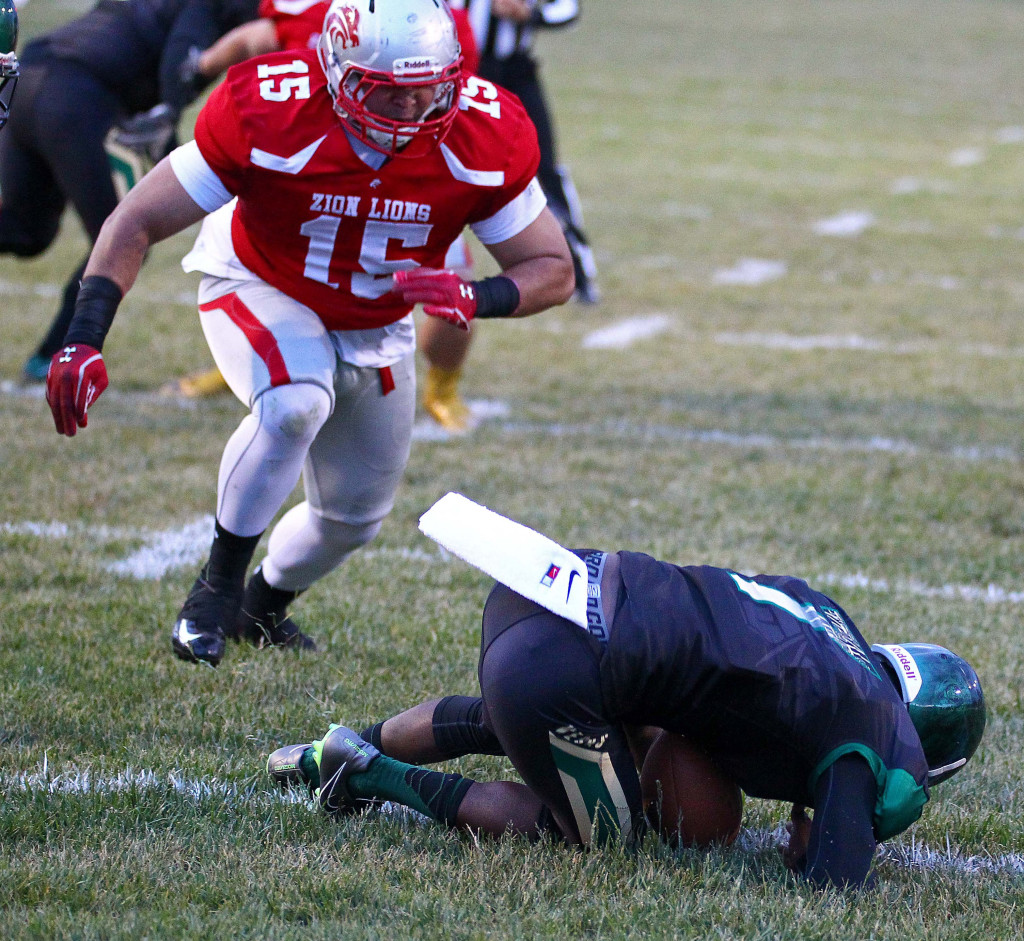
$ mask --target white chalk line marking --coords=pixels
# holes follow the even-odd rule
[[[194,565],[203,560],[208,552],[213,538],[215,524],[213,516],[207,515],[179,529],[156,532],[147,536],[145,545],[125,558],[104,567],[112,574],[131,577],[139,580],[158,579],[172,569]]]
[[[179,528],[157,531],[99,526],[95,527],[77,523],[43,522],[27,521],[19,523],[0,523],[0,534],[22,535],[45,540],[56,540],[87,537],[92,544],[141,540],[145,545],[123,559],[104,565],[104,570],[118,576],[142,580],[158,580],[173,570],[194,566],[205,560],[209,551],[214,531],[214,517],[205,515]],[[434,563],[452,560],[452,556],[438,546],[430,550],[400,547],[367,549],[358,554],[361,559],[398,558],[408,561]]]
[[[113,574],[138,580],[157,580],[175,569],[197,565],[208,554],[213,530],[213,517],[204,516],[178,529],[153,532],[50,522],[0,523],[0,533],[26,535],[45,540],[55,540],[87,536],[92,544],[108,541],[143,540],[146,546],[122,560],[106,565],[105,569]],[[988,605],[1024,605],[1024,589],[1008,589],[992,583],[987,586],[964,584],[929,585],[917,579],[894,579],[876,578],[862,572],[847,574],[827,572],[808,578],[813,585],[834,586],[886,595],[894,594]],[[369,561],[379,558],[394,558],[426,564],[461,565],[454,556],[439,547],[425,549],[417,547],[370,547],[353,558]]]
[[[589,333],[582,340],[582,349],[624,349],[634,344],[657,336],[665,332],[671,327],[672,321],[668,315],[656,313],[649,315],[626,319]]]
[[[718,285],[741,286],[756,286],[780,279],[785,276],[788,270],[788,265],[784,261],[752,258],[742,258],[733,267],[715,270],[712,277],[712,283]]]
[[[1008,590],[994,584],[984,586],[957,584],[948,584],[940,586],[930,586],[917,579],[895,580],[873,578],[863,573],[846,574],[826,573],[812,578],[813,583],[823,585],[837,585],[845,588],[866,590],[878,594],[899,594],[956,601],[979,602],[987,605],[1016,604],[1024,603],[1024,590]]]
[[[891,195],[911,195],[919,193],[949,195],[956,193],[956,187],[948,181],[939,179],[921,178],[910,176],[896,178],[890,185],[889,190]]]
[[[964,343],[958,345],[927,340],[897,342],[855,334],[816,335],[753,331],[743,332],[722,331],[714,335],[713,342],[726,346],[749,346],[763,349],[796,352],[828,351],[873,353],[898,356],[929,355],[952,352],[958,355],[997,359],[1024,359],[1024,347],[1006,347],[993,344]],[[621,321],[586,335],[581,344],[584,349],[624,349],[636,342],[672,331],[675,325],[670,315],[652,314]],[[934,281],[934,286],[949,290],[960,286],[954,279],[944,278]]]
[[[957,849],[948,841],[944,851],[935,850],[920,842],[911,834],[879,845],[876,854],[879,860],[904,869],[953,872],[960,874],[981,873],[1024,873],[1024,854],[1014,853],[997,856],[966,854]],[[788,844],[788,836],[783,823],[773,830],[743,828],[734,846],[749,853],[762,853],[773,852]]]
[[[958,168],[968,167],[977,165],[985,161],[987,155],[984,149],[979,147],[964,147],[955,150],[949,154],[947,161],[950,166]]]
[[[9,796],[42,793],[53,795],[100,797],[123,793],[152,792],[173,795],[195,804],[220,801],[230,806],[240,804],[263,807],[291,804],[311,805],[303,790],[284,791],[258,784],[242,785],[214,778],[194,778],[179,772],[170,772],[162,775],[149,770],[128,768],[113,775],[95,773],[88,769],[71,769],[52,774],[44,762],[43,770],[0,776],[0,790]],[[996,856],[966,854],[948,843],[944,851],[931,848],[912,837],[883,843],[878,849],[879,860],[906,869],[961,873],[1024,873],[1024,855],[1015,853]],[[749,854],[764,854],[774,852],[789,841],[783,823],[775,828],[743,828],[733,848]],[[378,813],[426,826],[431,824],[425,816],[402,806],[387,802],[378,807]]]
[[[507,403],[495,400],[480,400],[473,399],[465,401],[470,413],[469,427],[466,432],[453,432],[446,429],[429,417],[420,419],[413,424],[412,441],[442,441],[457,440],[464,437],[482,423],[506,417],[510,411]]]
[[[852,210],[843,212],[815,223],[812,228],[815,233],[819,235],[837,237],[852,237],[860,234],[875,224],[875,218],[872,212]]]
[[[1024,143],[1024,127],[1018,126],[1007,126],[997,130],[994,135],[994,141],[998,144],[1019,144]]]

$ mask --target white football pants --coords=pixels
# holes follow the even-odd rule
[[[223,527],[239,536],[255,535],[268,527],[302,476],[306,500],[288,512],[273,530],[262,572],[270,585],[287,590],[303,590],[341,563],[350,553],[373,538],[390,511],[408,459],[415,406],[415,368],[413,352],[385,369],[354,366],[339,359],[329,333],[313,312],[263,282],[228,281],[207,276],[200,287],[201,322],[214,359],[235,395],[252,409],[225,446],[218,481],[217,518]]]

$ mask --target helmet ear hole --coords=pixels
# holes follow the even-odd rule
[[[902,689],[899,677],[895,669],[888,659],[876,653],[875,656],[875,661],[880,667],[885,676],[888,678],[893,685],[894,689],[902,695]]]

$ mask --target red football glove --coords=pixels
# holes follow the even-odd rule
[[[53,416],[57,432],[72,437],[76,434],[78,427],[87,427],[87,411],[90,406],[108,386],[108,376],[101,353],[93,347],[81,343],[66,346],[52,357],[47,376],[46,398]]]
[[[470,322],[476,313],[477,303],[475,288],[453,271],[425,268],[410,269],[394,273],[394,289],[407,303],[421,303],[426,314],[440,318],[464,330],[470,330]]]

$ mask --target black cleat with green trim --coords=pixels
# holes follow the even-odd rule
[[[317,756],[321,780],[318,796],[320,807],[327,814],[333,816],[352,812],[372,805],[373,801],[355,798],[348,790],[347,783],[351,775],[365,772],[373,761],[381,755],[378,749],[366,742],[354,731],[343,726],[332,726],[323,740],[312,743]]]
[[[310,790],[311,796],[314,790],[313,783],[302,769],[302,758],[307,749],[313,747],[308,742],[280,747],[270,755],[267,762],[267,772],[273,782],[285,791],[295,787],[303,786]]]

